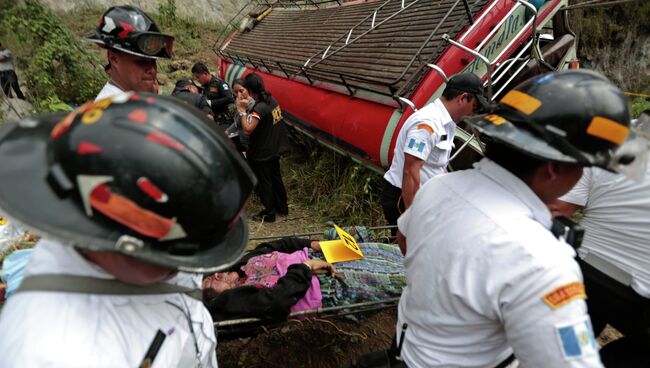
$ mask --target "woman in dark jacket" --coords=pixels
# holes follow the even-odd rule
[[[245,86],[255,103],[251,111],[248,111],[249,98],[238,96],[236,103],[239,118],[244,131],[249,137],[249,144],[246,156],[250,166],[258,179],[258,185],[257,190],[264,208],[260,213],[253,217],[254,220],[263,220],[267,222],[274,222],[277,214],[288,215],[287,194],[281,177],[280,164],[280,154],[288,148],[288,141],[286,128],[280,107],[276,100],[265,89],[263,81],[259,75],[253,73],[246,76],[244,80]]]
[[[336,268],[322,259],[319,242],[296,238],[285,238],[273,242],[263,243],[249,252],[236,264],[224,272],[214,273],[203,280],[204,301],[215,321],[251,317],[269,320],[283,320],[292,312],[303,310],[398,297],[406,283],[402,255],[397,246],[393,244],[369,243],[358,243],[365,257],[355,261],[337,263]]]

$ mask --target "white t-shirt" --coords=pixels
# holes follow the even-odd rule
[[[583,259],[590,251],[632,275],[632,288],[643,297],[650,298],[650,166],[648,166],[643,182],[636,183],[618,174],[614,174],[598,168],[586,168],[582,177],[573,189],[559,199],[584,207],[583,216],[579,223],[585,228],[584,239],[578,253]]]
[[[153,367],[197,367],[217,367],[215,348],[216,342],[212,318],[201,302],[180,294],[173,294],[138,296],[134,295],[121,296],[29,291],[15,294],[6,302],[0,315],[0,367],[99,367],[106,368],[139,366],[157,331],[161,330],[167,335],[153,363]],[[64,274],[111,278],[104,270],[86,260],[74,249],[43,238],[38,244],[25,270],[26,276],[38,274]],[[169,283],[200,286],[200,282],[190,275],[180,273]]]
[[[96,101],[100,100],[120,94],[124,92],[124,91],[120,89],[120,88],[109,82],[107,82],[97,96],[95,100]]]
[[[389,169],[383,177],[395,187],[401,188],[403,175],[404,155],[409,154],[425,161],[420,171],[420,187],[428,180],[433,177],[444,173],[452,150],[455,133],[455,124],[439,98],[432,102],[409,117],[402,127],[398,135],[394,151],[393,160]]]
[[[407,252],[405,260],[407,283],[399,303],[397,333],[399,340],[403,323],[408,323],[401,355],[409,367],[494,367],[514,352],[522,367],[602,367],[586,306],[580,269],[574,259],[575,253],[570,246],[554,237],[550,232],[551,216],[547,208],[525,183],[489,159],[483,159],[471,170],[458,171],[431,179],[417,192],[412,205],[398,220],[399,231],[406,236]]]
[[[8,58],[4,61],[0,61],[0,71],[2,71],[15,70],[11,61],[12,55],[10,51],[10,50],[5,48],[4,50],[0,50],[0,57],[6,57]]]

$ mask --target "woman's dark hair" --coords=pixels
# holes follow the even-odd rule
[[[249,93],[261,96],[260,97],[259,100],[266,103],[270,103],[271,94],[265,90],[264,83],[261,77],[258,74],[252,73],[245,77],[244,82],[244,87],[248,89]]]
[[[238,78],[233,81],[232,86],[233,87],[237,84],[238,84],[248,89],[244,80],[245,79]]]

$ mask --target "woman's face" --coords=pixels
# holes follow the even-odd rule
[[[234,84],[233,89],[234,94],[237,99],[248,99],[249,95],[248,91],[245,87],[240,84]]]
[[[239,286],[239,275],[235,272],[219,272],[204,278],[202,285],[203,289],[210,289],[214,291],[217,295],[225,291]]]

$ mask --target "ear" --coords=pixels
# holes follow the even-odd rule
[[[543,165],[544,167],[545,175],[549,181],[553,181],[557,179],[562,170],[561,164],[560,164],[556,162],[548,162]]]
[[[119,63],[119,59],[114,51],[110,50],[107,50],[107,57],[109,64],[110,62],[112,67]]]

